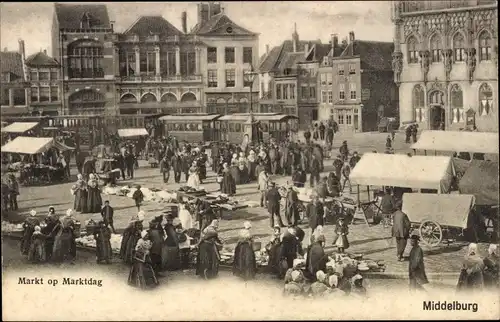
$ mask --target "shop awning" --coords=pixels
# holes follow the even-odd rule
[[[53,146],[58,149],[58,150],[62,152],[64,151],[75,150],[75,148],[73,147],[68,146],[63,143],[58,141],[54,141],[54,145]]]
[[[444,193],[448,192],[455,172],[451,157],[443,156],[409,156],[405,154],[390,154],[368,153],[363,155],[352,171],[350,177],[352,183],[360,185],[371,186],[392,186],[419,189],[437,189],[439,193]]]
[[[16,122],[2,128],[1,131],[3,133],[23,133],[32,129],[36,127],[39,123],[37,122]]]
[[[412,149],[421,150],[449,151],[454,152],[486,153],[495,154],[499,154],[499,134],[497,133],[476,132],[464,131],[438,131],[424,130],[421,134],[417,142],[411,146]]]
[[[219,115],[221,114],[202,114],[204,115],[198,114],[186,114],[182,115],[166,115],[159,118],[159,120],[164,121],[211,121],[216,119],[221,116]]]
[[[468,217],[471,209],[474,204],[474,196],[462,194],[438,194],[406,193],[403,195],[402,210],[407,215],[411,222],[419,223],[425,220],[431,220],[442,226],[450,226],[454,227],[467,228]]]
[[[149,134],[146,129],[142,128],[128,128],[124,129],[118,129],[118,135],[121,137],[131,137],[144,136],[148,136]]]
[[[460,180],[459,185],[459,192],[465,194],[471,194],[475,196],[477,205],[492,206],[500,204],[499,195],[499,163],[491,161],[482,161],[474,160],[470,165]]]
[[[54,142],[53,138],[37,137],[24,137],[20,136],[9,142],[2,147],[1,150],[2,153],[8,153],[31,154],[37,154],[45,152],[53,146]]]

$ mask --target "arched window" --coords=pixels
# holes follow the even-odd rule
[[[416,38],[412,36],[408,39],[407,44],[408,58],[408,62],[409,64],[418,63],[418,54],[417,45],[418,43]]]
[[[100,93],[96,91],[92,90],[82,90],[73,94],[69,98],[69,106],[72,114],[81,115],[87,115],[92,114],[97,112],[98,113],[103,111],[105,106],[105,97]]]
[[[485,84],[482,84],[479,90],[479,115],[482,116],[486,116],[490,114],[493,108],[493,93],[492,89],[488,84],[484,83]]]
[[[424,90],[421,85],[416,85],[413,90],[413,94],[412,103],[414,111],[414,118],[416,122],[423,122],[425,119],[425,94]]]
[[[133,94],[129,93],[128,93],[124,95],[120,98],[120,103],[137,103],[137,99],[136,98]]]
[[[157,102],[157,100],[155,96],[151,93],[146,93],[145,95],[141,97],[141,103],[156,102]]]
[[[177,100],[176,96],[174,94],[170,93],[165,93],[161,98],[161,102],[176,102]]]
[[[197,100],[195,94],[191,93],[192,92],[187,92],[182,95],[181,100],[183,102],[188,102],[188,101],[190,102],[195,101]]]
[[[441,55],[443,47],[442,46],[442,41],[440,35],[437,33],[435,33],[430,40],[431,58],[433,63],[440,62],[441,62]]]
[[[68,73],[70,78],[104,78],[103,61],[103,48],[102,44],[96,41],[88,40],[84,40],[82,41],[76,41],[68,46],[69,60],[69,68]]]
[[[490,34],[486,31],[484,31],[480,34],[479,39],[479,43],[480,61],[484,61],[491,60],[491,39]]]
[[[226,111],[227,105],[227,103],[225,99],[223,98],[218,98],[216,104],[216,113],[221,114],[227,114],[227,109]]]
[[[464,114],[463,101],[463,93],[460,86],[458,84],[454,84],[451,88],[451,99],[452,119],[452,123],[455,123],[464,122],[465,118]]]
[[[457,32],[454,37],[453,40],[454,60],[455,62],[460,61],[464,61],[465,59],[465,40],[463,36],[460,32]]]

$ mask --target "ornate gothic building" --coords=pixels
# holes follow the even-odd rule
[[[487,0],[463,0],[459,1],[393,1],[394,44],[393,65],[395,82],[399,87],[400,109],[400,122],[416,121],[421,129],[437,129],[443,127],[447,130],[457,130],[475,125],[479,131],[498,131],[498,66],[497,62],[498,42],[497,1]]]

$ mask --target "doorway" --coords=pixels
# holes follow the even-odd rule
[[[431,106],[430,115],[431,130],[445,130],[445,110],[442,105],[433,105]]]

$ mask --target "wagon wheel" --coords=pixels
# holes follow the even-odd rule
[[[443,234],[442,229],[439,224],[431,220],[423,220],[420,225],[419,229],[419,233],[420,237],[425,244],[432,247],[438,246],[442,240]]]

